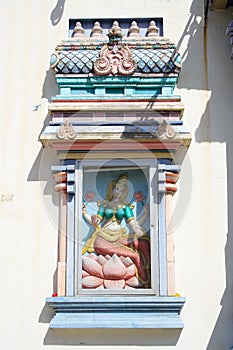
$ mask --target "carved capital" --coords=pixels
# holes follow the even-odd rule
[[[166,194],[170,193],[171,194],[173,195],[177,190],[177,186],[176,183],[179,177],[179,173],[169,171],[165,171],[166,183]]]
[[[53,177],[56,182],[56,186],[55,184],[54,189],[56,192],[66,192],[67,190],[67,173],[66,171],[62,171],[60,172],[55,173],[54,172]]]

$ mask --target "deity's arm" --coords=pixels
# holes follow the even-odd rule
[[[141,227],[143,225],[148,217],[149,213],[149,205],[147,204],[145,204],[143,208],[143,211],[141,215],[138,219],[138,223]]]
[[[92,224],[91,216],[87,213],[86,205],[87,204],[83,203],[82,210],[82,214],[87,223],[89,223],[91,226]]]
[[[130,206],[126,206],[125,209],[126,218],[128,223],[130,227],[137,236],[143,236],[145,234],[142,229],[138,222],[135,218],[133,214],[132,207]]]
[[[87,222],[88,223],[93,226],[98,226],[103,219],[105,214],[105,210],[103,206],[99,206],[99,208],[97,214],[89,215],[87,212],[86,208],[86,204],[84,203],[83,202],[82,214],[84,218]]]

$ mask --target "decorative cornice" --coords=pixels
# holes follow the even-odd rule
[[[102,295],[101,297],[62,297],[47,298],[47,303],[51,308],[55,310],[55,314],[50,323],[50,328],[138,328],[172,328],[174,329],[183,328],[183,322],[180,316],[181,310],[185,302],[185,298],[179,297],[174,297],[142,296],[132,297],[128,296],[116,297]]]
[[[114,42],[123,40],[132,42],[136,40],[145,41],[147,42],[164,40],[169,41],[167,38],[162,38],[159,34],[159,28],[158,28],[155,20],[151,20],[147,28],[145,27],[145,23],[138,26],[138,22],[134,20],[130,23],[128,23],[128,29],[124,27],[123,31],[115,19],[112,26],[108,31],[108,35],[103,35],[103,29],[100,22],[96,21],[94,24],[92,29],[88,28],[84,29],[81,22],[77,21],[73,31],[73,34],[69,41],[81,45],[88,43],[98,44],[99,41],[106,42],[110,41]],[[145,36],[140,36],[140,31],[144,32]],[[106,23],[105,26],[106,29]]]
[[[92,30],[83,28],[81,23],[77,21],[73,37],[68,39],[56,48],[56,52],[51,59],[51,66],[54,70],[59,88],[59,94],[51,98],[49,109],[51,120],[42,133],[40,139],[44,147],[49,145],[58,151],[59,157],[63,153],[66,157],[75,154],[74,158],[79,160],[79,154],[95,150],[108,151],[105,147],[109,147],[106,141],[111,141],[111,152],[128,151],[129,147],[128,142],[135,141],[139,146],[156,153],[175,153],[179,147],[184,145],[189,146],[191,135],[183,125],[181,118],[183,111],[183,107],[180,96],[174,95],[174,88],[176,84],[181,66],[181,59],[174,44],[167,39],[160,36],[155,21],[148,21],[146,26],[141,22],[141,29],[134,20],[127,31],[124,24],[121,29],[116,20],[106,36],[106,26],[103,21],[95,22]],[[147,112],[161,113],[148,119]],[[133,113],[140,113],[140,118]],[[112,116],[105,114],[112,112]],[[135,145],[130,150],[135,150]],[[129,113],[129,117],[124,113]],[[103,32],[101,23],[104,28]]]
[[[144,30],[139,28],[136,21],[132,22],[128,30],[128,35],[123,35],[123,31],[120,27],[118,22],[114,20],[112,28],[110,28],[107,35],[103,36],[103,30],[99,22],[95,22],[90,37],[85,36],[85,31],[82,26],[81,22],[77,22],[74,30],[73,37],[63,41],[56,47],[55,52],[51,57],[50,63],[56,74],[86,74],[107,75],[111,74],[116,75],[131,75],[135,73],[148,74],[166,74],[174,73],[178,75],[181,67],[181,58],[176,49],[175,45],[167,38],[159,36],[159,31],[155,21],[151,20],[144,37],[139,34],[141,29],[143,34]]]
[[[143,75],[152,74],[174,74],[177,76],[181,69],[181,59],[179,54],[174,47],[159,48],[154,46],[146,47],[131,47],[125,43],[119,43],[112,46],[106,43],[105,43],[100,47],[74,49],[74,48],[60,50],[51,55],[50,65],[56,74],[88,74],[92,73],[99,74],[116,74],[131,75],[135,72]],[[114,73],[114,67],[119,67],[119,69],[115,69]]]

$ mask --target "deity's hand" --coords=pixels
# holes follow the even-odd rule
[[[86,204],[84,202],[82,205],[82,212],[83,214],[86,213]]]
[[[91,221],[93,226],[98,226],[100,223],[100,218],[96,216],[98,215],[92,215],[91,217]]]
[[[131,225],[135,234],[139,237],[142,237],[144,234],[145,236],[145,234],[142,229],[140,225],[135,221],[134,223],[131,223]]]
[[[141,237],[145,234],[140,227],[136,227],[134,231],[135,231],[136,235],[139,237]]]

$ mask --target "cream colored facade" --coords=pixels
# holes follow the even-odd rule
[[[208,18],[208,26],[204,29],[204,9],[201,1],[146,0],[109,2],[105,0],[80,2],[74,0],[34,1],[9,0],[1,3],[1,55],[0,59],[1,75],[0,89],[1,99],[1,121],[0,152],[1,156],[0,191],[0,228],[1,290],[1,348],[22,350],[41,349],[111,349],[116,347],[120,349],[147,349],[212,350],[229,350],[233,344],[233,257],[232,250],[233,221],[231,213],[233,205],[232,116],[233,107],[232,90],[233,63],[230,57],[231,48],[229,38],[225,33],[232,16],[232,6],[224,11],[210,11]],[[47,112],[49,99],[58,91],[49,66],[50,56],[59,42],[68,36],[69,18],[102,18],[143,17],[164,17],[164,35],[174,42],[183,59],[183,66],[176,91],[181,96],[185,109],[183,120],[194,138],[184,158],[178,192],[174,198],[173,217],[170,229],[175,231],[176,263],[176,290],[187,299],[182,311],[184,330],[110,330],[49,330],[49,322],[52,312],[45,303],[45,298],[53,293],[53,277],[56,269],[57,255],[58,200],[53,190],[54,183],[51,174],[51,165],[58,164],[57,156],[51,148],[43,149],[38,139],[44,124],[48,121]],[[177,155],[177,162],[183,158],[185,151]]]

